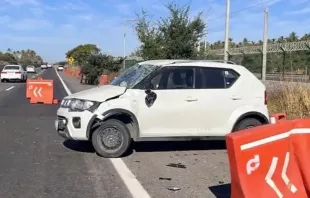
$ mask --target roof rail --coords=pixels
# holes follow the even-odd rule
[[[182,63],[197,62],[214,62],[225,63],[225,60],[178,60],[180,61],[175,61],[170,64]],[[227,61],[226,63],[228,64],[232,64],[236,65],[236,63],[231,61]]]
[[[236,63],[231,61],[219,60],[204,60],[207,62],[218,62],[223,63],[232,64],[236,65]]]

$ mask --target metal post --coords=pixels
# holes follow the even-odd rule
[[[262,80],[265,81],[266,79],[266,72],[267,56],[267,50],[268,34],[268,8],[266,8],[264,14],[264,26],[263,43],[263,52],[262,69]]]
[[[123,58],[124,56],[123,65],[123,69],[125,69],[126,65],[125,65],[126,51],[126,33],[125,28],[125,24],[124,22],[124,27],[123,42]]]
[[[229,26],[230,10],[230,0],[226,0],[226,18],[225,33],[225,39],[224,54],[224,61],[227,62],[229,57],[228,56],[229,37]]]

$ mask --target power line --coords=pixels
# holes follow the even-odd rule
[[[231,15],[247,10],[260,6],[273,1],[277,1],[275,0],[267,0],[269,1],[265,1],[261,3],[256,4],[252,6],[247,7],[237,11],[231,13],[230,15]],[[209,21],[209,22],[214,20],[218,20],[217,19],[227,16],[224,14],[218,17],[213,18],[207,21]]]

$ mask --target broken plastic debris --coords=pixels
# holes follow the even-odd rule
[[[173,180],[171,178],[159,177],[159,180],[169,180],[167,181]]]
[[[172,187],[168,187],[167,189],[173,191],[177,191],[181,189],[181,188],[176,187],[174,186],[170,186]]]
[[[170,163],[165,166],[167,166],[177,168],[186,168],[186,166],[180,163],[175,164],[177,163]]]

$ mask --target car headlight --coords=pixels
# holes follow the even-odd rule
[[[69,108],[69,111],[83,111],[87,110],[92,112],[96,109],[97,109],[100,104],[100,102],[86,100],[76,99],[65,99],[61,101],[61,107],[65,108]]]

